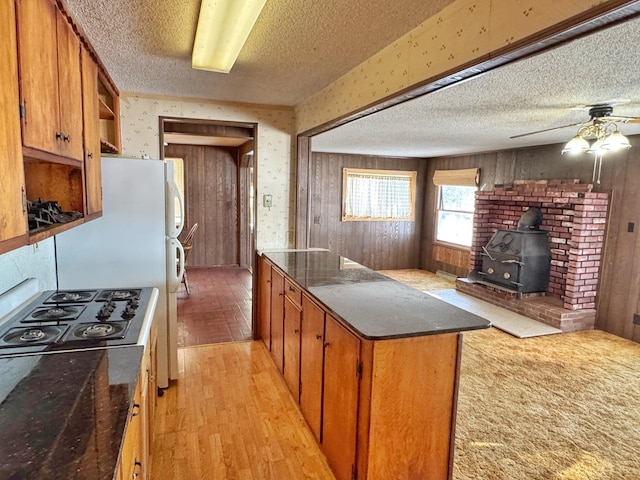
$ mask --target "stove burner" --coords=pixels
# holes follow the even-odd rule
[[[32,342],[37,341],[42,339],[47,335],[40,329],[34,328],[36,329],[30,329],[25,331],[19,338],[22,341],[28,342]]]
[[[58,306],[52,307],[39,308],[35,310],[26,318],[21,321],[23,322],[48,321],[71,320],[76,319],[84,309],[84,306]]]
[[[140,289],[121,289],[116,290],[104,290],[100,293],[96,299],[96,301],[126,301],[134,299],[139,299],[141,293]]]
[[[114,329],[113,325],[107,324],[94,324],[96,325],[91,325],[82,331],[82,337],[104,337],[109,335],[113,333]]]
[[[17,327],[10,330],[0,340],[0,347],[13,347],[23,345],[38,345],[55,343],[63,334],[67,327],[66,325],[52,326],[40,326],[35,328],[27,327]]]
[[[129,325],[129,321],[113,321],[111,322],[89,323],[82,323],[72,326],[69,331],[62,340],[63,343],[73,341],[85,341],[108,340],[125,338]]]
[[[55,293],[47,299],[44,303],[76,303],[87,302],[91,301],[97,292],[95,291],[64,291]]]

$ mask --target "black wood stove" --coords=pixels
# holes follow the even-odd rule
[[[538,208],[530,208],[520,218],[517,229],[510,229],[498,230],[483,249],[483,260],[482,271],[478,272],[482,280],[521,293],[545,292],[547,288],[549,279],[551,254],[547,232],[539,229],[543,216]]]

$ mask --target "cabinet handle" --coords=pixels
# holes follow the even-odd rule
[[[269,280],[266,280],[266,283],[270,284],[271,282],[270,278]]]
[[[23,214],[27,214],[27,204],[26,191],[24,185],[22,188],[22,200],[23,210]]]
[[[294,334],[298,334],[299,333],[299,329],[294,329]]]
[[[289,291],[293,292],[297,291],[296,290],[293,286],[289,285]]]
[[[322,335],[316,334],[315,338],[318,340],[321,340],[322,339]]]
[[[136,480],[140,475],[142,470],[142,463],[136,460],[134,463],[134,468],[134,472],[131,477],[132,480]],[[136,472],[135,470],[136,468],[137,470]]]
[[[63,135],[63,141],[66,142],[70,142],[70,135]]]
[[[324,348],[328,348],[330,345],[330,343],[329,342],[325,342],[324,344]]]
[[[92,152],[88,152],[87,154],[87,158],[91,159],[93,158],[93,154]]]
[[[55,136],[57,140],[61,140],[63,136],[61,132],[56,132]]]
[[[132,407],[132,412],[131,416],[134,417],[140,414],[140,405],[136,403],[134,403]]]

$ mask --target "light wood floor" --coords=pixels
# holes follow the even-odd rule
[[[300,480],[304,479],[335,480],[317,444],[270,358],[262,342],[241,342],[203,346],[179,348],[179,380],[158,401],[155,431],[151,451],[151,480],[277,480]]]

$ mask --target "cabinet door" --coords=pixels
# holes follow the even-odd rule
[[[16,34],[15,13],[13,0],[0,0],[0,42],[4,47],[0,51],[0,86],[0,155],[0,222],[0,254],[12,249],[25,245],[27,241],[27,223],[23,200],[25,184],[20,139],[20,123],[17,106],[19,101],[16,49]]]
[[[303,293],[302,302],[303,321],[301,331],[300,378],[300,407],[302,412],[317,440],[321,441],[322,397],[323,379],[324,345],[325,312]]]
[[[56,31],[57,27],[57,9],[53,0],[18,0],[18,35],[20,74],[20,87],[21,101],[24,112],[22,122],[23,145],[48,152],[57,152],[59,140],[57,139],[59,116],[58,90],[57,47]]]
[[[279,371],[283,374],[283,365],[284,361],[283,354],[283,343],[284,339],[283,335],[284,323],[284,276],[276,270],[272,268],[271,286],[271,354]]]
[[[356,444],[357,408],[359,392],[359,377],[358,372],[360,345],[360,340],[344,328],[331,315],[326,315],[324,385],[322,447],[331,468],[335,475],[337,480],[351,480],[356,461]]]
[[[299,402],[300,372],[300,339],[301,317],[301,308],[292,301],[289,297],[285,296],[284,306],[284,378],[286,383],[296,402]]]
[[[98,70],[96,64],[87,51],[83,46],[81,50],[82,72],[82,101],[84,132],[84,164],[86,199],[85,215],[93,215],[102,212],[102,191],[100,145],[99,118],[98,91]]]
[[[271,350],[271,265],[264,257],[260,256],[258,262],[258,333],[268,350]]]
[[[134,395],[133,405],[129,413],[130,417],[125,436],[120,457],[119,471],[123,479],[137,478],[140,472],[140,464],[141,426],[141,383],[139,379]],[[134,476],[137,472],[138,475]]]
[[[80,60],[80,42],[65,16],[58,9],[56,13],[57,25],[58,65],[58,85],[59,119],[58,128],[62,136],[62,140],[58,142],[58,151],[60,155],[82,161],[83,157],[83,131],[82,90]]]

